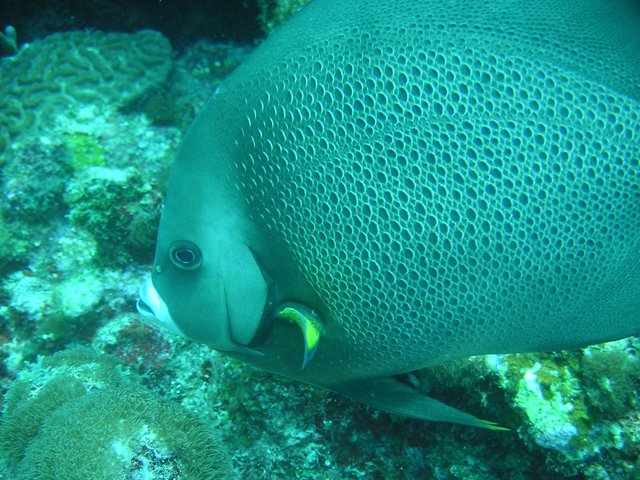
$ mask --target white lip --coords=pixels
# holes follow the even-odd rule
[[[173,333],[181,336],[185,336],[180,330],[173,320],[166,305],[153,285],[151,277],[149,277],[140,288],[139,293],[139,298],[136,304],[137,309],[141,317],[149,322],[167,329]]]

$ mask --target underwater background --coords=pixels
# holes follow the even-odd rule
[[[305,2],[269,0],[187,2],[63,1],[2,0],[0,6],[0,386],[2,390],[0,429],[0,471],[3,479],[189,480],[194,479],[640,479],[639,343],[636,337],[568,352],[475,357],[408,374],[405,379],[429,395],[511,430],[495,431],[405,419],[380,412],[325,391],[265,373],[143,323],[134,310],[139,287],[150,270],[168,170],[184,132],[217,85],[274,28]]]

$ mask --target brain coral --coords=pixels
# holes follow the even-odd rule
[[[152,31],[141,31],[134,34],[77,31],[58,33],[34,42],[20,51],[15,57],[3,59],[0,65],[0,154],[4,151],[10,140],[20,133],[44,126],[53,119],[58,112],[70,110],[79,103],[103,106],[110,105],[121,106],[165,81],[172,67],[172,51],[168,40],[159,33]]]

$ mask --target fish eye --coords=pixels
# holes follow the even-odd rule
[[[202,254],[198,246],[191,242],[183,240],[172,242],[170,249],[170,257],[171,261],[177,268],[188,271],[197,269],[202,264]]]

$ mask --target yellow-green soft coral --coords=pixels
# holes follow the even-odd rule
[[[16,475],[16,480],[48,479],[109,480],[136,478],[144,473],[151,478],[179,478],[187,480],[211,480],[227,478],[228,463],[223,448],[213,435],[190,414],[176,404],[169,402],[139,387],[128,387],[109,391],[94,391],[66,404],[47,417],[38,435],[28,447]]]
[[[66,136],[64,142],[65,145],[70,154],[70,162],[73,168],[77,171],[89,167],[101,167],[105,166],[105,161],[103,149],[96,138],[91,135],[83,133],[74,133]]]

